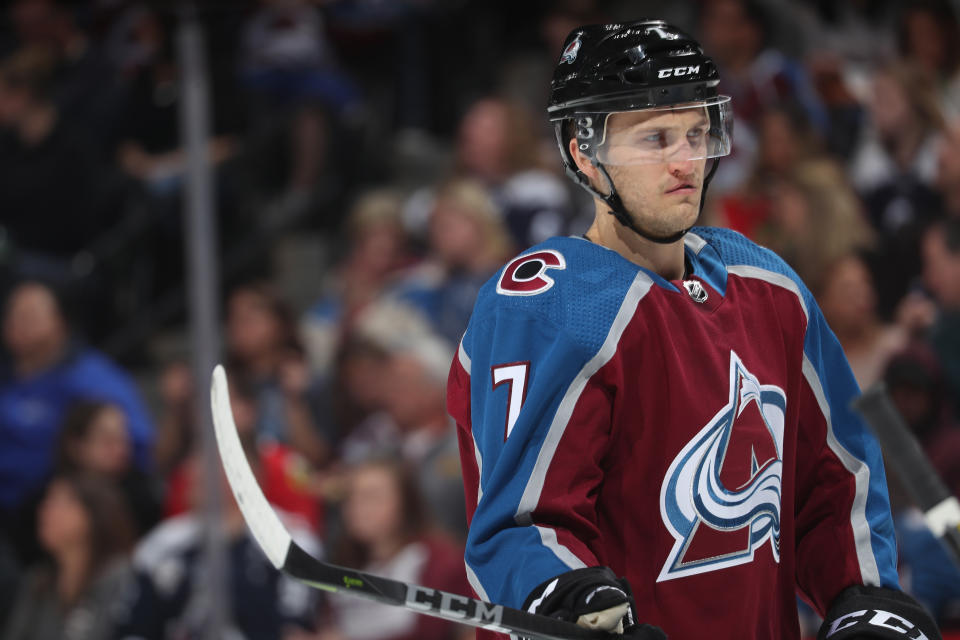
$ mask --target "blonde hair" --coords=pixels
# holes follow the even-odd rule
[[[453,347],[443,338],[436,334],[423,314],[413,307],[399,300],[385,296],[365,309],[358,319],[356,326],[356,335],[390,355],[410,354],[415,357],[431,378],[442,384],[446,381],[453,355]]]
[[[945,130],[947,126],[946,120],[939,102],[935,80],[929,73],[913,64],[905,62],[896,62],[877,70],[876,75],[890,77],[902,91],[912,111],[923,124],[925,129],[940,131]]]
[[[346,220],[346,230],[349,236],[355,236],[372,227],[388,224],[402,227],[401,216],[403,201],[403,197],[398,191],[386,188],[368,190],[360,195],[353,204]]]
[[[479,109],[488,108],[496,109],[502,114],[505,143],[500,160],[504,174],[508,176],[517,173],[539,167],[541,163],[539,154],[540,144],[538,137],[538,124],[528,108],[521,103],[500,97],[490,96],[475,101],[466,112],[461,120],[461,124]],[[464,172],[461,159],[457,170],[458,174]]]
[[[454,178],[440,185],[436,192],[435,206],[445,202],[478,224],[480,231],[480,243],[477,250],[483,252],[495,262],[500,262],[511,256],[513,249],[513,242],[502,220],[502,214],[485,187],[476,180],[465,178]]]

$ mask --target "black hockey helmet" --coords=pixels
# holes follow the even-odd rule
[[[729,97],[718,95],[719,74],[714,63],[692,37],[661,20],[640,20],[635,22],[585,26],[575,29],[568,37],[551,83],[548,116],[553,123],[567,174],[591,193],[605,201],[619,221],[643,236],[659,242],[674,242],[686,232],[670,238],[653,237],[635,229],[603,164],[628,164],[665,162],[678,151],[687,159],[719,158],[730,153],[733,120]],[[676,110],[697,108],[705,114],[706,126],[692,138],[662,141],[657,149],[612,150],[613,141],[606,138],[607,119],[612,113],[645,110]],[[579,151],[598,167],[608,182],[609,194],[604,194],[595,189],[575,164],[567,143],[571,136],[576,136]],[[704,190],[717,167],[715,161],[704,180]]]

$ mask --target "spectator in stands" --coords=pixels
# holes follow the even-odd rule
[[[936,180],[937,156],[944,127],[944,120],[931,82],[913,67],[897,64],[875,71],[871,83],[871,91],[866,104],[870,117],[849,167],[850,178],[863,197],[868,217],[878,236],[878,253],[881,257],[875,270],[876,280],[885,283],[878,302],[881,315],[888,317],[921,271],[920,243],[924,230],[942,214],[941,196],[932,188]]]
[[[382,385],[379,398],[385,412],[397,429],[398,435],[389,448],[396,451],[416,470],[420,488],[432,510],[433,519],[452,535],[464,538],[466,531],[465,505],[459,464],[456,460],[459,454],[454,425],[446,411],[445,391],[449,365],[453,356],[452,345],[435,333],[414,310],[401,304],[387,301],[370,308],[358,322],[357,333],[378,346],[388,355],[379,381]]]
[[[164,521],[135,548],[133,563],[138,578],[137,587],[130,595],[119,637],[132,640],[198,640],[209,636],[209,628],[218,612],[211,608],[207,588],[210,575],[203,551],[208,535],[204,510],[203,466],[198,456],[188,462],[187,482],[192,510]],[[226,603],[225,637],[293,639],[314,627],[315,590],[275,570],[250,534],[225,478],[220,476],[222,515],[218,525],[226,545],[225,572],[222,595]],[[319,554],[318,542],[304,521],[280,509],[275,510],[297,543],[314,556]],[[251,431],[242,433],[242,442],[252,469],[259,477],[262,471]]]
[[[177,211],[171,207],[179,195],[186,167],[186,154],[182,148],[179,121],[180,96],[179,73],[167,24],[157,13],[141,8],[136,14],[136,26],[130,29],[130,37],[141,43],[145,54],[136,65],[127,70],[130,86],[122,120],[119,125],[119,145],[117,151],[117,162],[124,172],[142,183],[152,196],[155,206],[170,206],[169,214],[174,218]],[[225,114],[225,108],[214,101],[217,110],[213,115],[213,134],[206,147],[211,165],[220,165],[235,154],[236,144],[231,134],[234,124]],[[234,110],[239,109],[238,105],[230,105]]]
[[[753,237],[762,244],[774,250],[790,264],[806,282],[812,284],[822,279],[825,271],[830,264],[855,251],[866,249],[872,246],[873,233],[862,213],[861,203],[834,165],[829,162],[811,163],[793,169],[787,176],[766,182],[761,192],[769,208],[766,219],[754,232]]]
[[[500,98],[489,97],[477,101],[467,110],[460,123],[456,144],[455,172],[458,176],[476,180],[488,188],[515,243],[521,247],[531,246],[551,237],[567,233],[574,213],[570,196],[565,183],[555,173],[546,170],[542,152],[546,145],[552,151],[554,140],[538,138],[537,133],[541,130],[527,108]]]
[[[457,343],[465,330],[480,288],[511,255],[513,247],[497,208],[485,189],[474,180],[454,179],[438,188],[429,221],[429,246],[426,260],[392,287],[389,294],[419,309],[430,321],[437,332],[451,343]]]
[[[389,356],[387,349],[376,340],[351,327],[339,345],[331,378],[322,386],[319,397],[325,418],[326,429],[336,444],[336,460],[349,463],[369,457],[372,453],[394,446],[399,438],[398,430],[392,419],[383,410],[383,392],[386,382],[385,371]]]
[[[157,428],[153,453],[155,468],[161,477],[165,477],[186,459],[193,447],[197,429],[196,424],[195,385],[189,364],[183,361],[175,360],[165,365],[159,375],[160,408],[157,417]]]
[[[388,457],[372,459],[354,466],[349,470],[347,496],[343,511],[344,535],[336,547],[333,562],[375,574],[459,594],[469,593],[462,557],[462,549],[430,527],[430,516],[412,473],[400,460]],[[320,635],[320,640],[447,640],[471,637],[473,631],[440,619],[419,615],[399,607],[386,608],[362,599],[334,595],[329,598],[330,624]]]
[[[699,24],[703,36],[704,48],[709,51],[721,69],[720,93],[731,96],[738,119],[754,129],[765,110],[785,102],[794,102],[802,106],[807,118],[821,132],[825,123],[824,112],[803,66],[799,63],[788,58],[770,42],[771,19],[762,3],[755,0],[716,0],[703,4]]]
[[[867,118],[866,110],[855,94],[854,89],[857,72],[850,72],[845,67],[845,59],[838,55],[834,49],[815,49],[807,62],[812,82],[826,110],[828,122],[828,128],[822,137],[825,149],[840,162],[848,163],[854,151]]]
[[[861,388],[866,388],[881,379],[885,368],[892,355],[906,346],[908,334],[901,326],[884,324],[877,316],[876,305],[876,287],[865,261],[857,254],[849,254],[835,260],[824,269],[819,280],[812,284],[819,304],[829,325],[836,334],[858,382]]]
[[[861,192],[868,193],[894,182],[899,178],[909,177],[924,185],[932,184],[935,177],[937,141],[946,124],[937,100],[934,85],[922,71],[904,62],[875,70],[866,104],[870,116],[869,123],[851,163],[850,170],[854,183]]]
[[[74,3],[64,0],[14,0],[9,14],[19,47],[23,49],[41,49],[51,55],[54,63],[50,94],[60,113],[74,125],[85,130],[96,144],[97,152],[102,155],[111,152],[116,141],[116,122],[122,108],[124,93],[122,84],[99,44],[78,22],[78,10]]]
[[[323,15],[315,4],[306,0],[262,0],[243,28],[239,55],[241,80],[249,98],[254,128],[258,130],[282,129],[287,155],[280,163],[286,167],[285,183],[280,185],[284,192],[265,215],[294,216],[303,212],[320,187],[324,186],[324,177],[349,165],[363,136],[355,130],[362,113],[361,94],[351,78],[341,70],[328,43]],[[350,130],[349,144],[336,150],[336,162],[330,155],[339,130]]]
[[[960,410],[960,219],[952,218],[931,226],[923,240],[924,282],[939,305],[939,312],[929,332],[929,340],[943,367],[950,395],[954,398],[955,410]]]
[[[72,273],[69,261],[77,252],[86,247],[118,207],[120,193],[111,186],[111,170],[100,161],[95,141],[69,122],[51,97],[55,59],[44,49],[21,50],[0,62],[0,167],[0,200],[3,204],[2,222],[19,254],[18,270],[27,275],[67,281]]]
[[[859,75],[863,69],[877,63],[878,60],[889,60],[896,55],[895,31],[904,5],[900,0],[842,0],[832,1],[825,0],[807,3],[816,21],[811,34],[811,48],[835,53],[843,60],[844,75]]]
[[[52,563],[36,565],[27,573],[2,637],[8,640],[59,640],[66,638],[88,640],[110,640],[122,618],[122,605],[136,585],[126,556],[132,542],[132,526],[122,498],[111,482],[101,476],[84,474],[57,475],[51,482],[40,506],[38,528],[41,545],[50,554]]]
[[[251,455],[256,455],[255,465],[258,471],[258,483],[271,504],[293,517],[319,535],[323,533],[323,504],[318,494],[312,466],[293,448],[268,438],[258,440],[256,430],[260,413],[256,387],[245,377],[228,370],[228,378],[231,408],[238,434]],[[181,516],[195,507],[198,451],[192,450],[165,478],[167,490],[163,509],[165,517]]]
[[[872,234],[863,212],[861,203],[838,163],[823,152],[817,135],[798,108],[785,105],[765,112],[760,120],[759,152],[750,180],[737,192],[725,195],[720,201],[721,222],[775,250],[808,282],[819,277],[819,271],[829,262],[853,250],[872,246]]]
[[[133,450],[127,418],[121,407],[111,403],[81,400],[70,406],[65,415],[58,442],[56,468],[60,471],[82,471],[98,474],[114,482],[121,491],[126,501],[128,513],[133,517],[137,538],[143,535],[159,521],[161,513],[159,488],[153,478],[134,465]]]
[[[920,0],[909,3],[903,7],[898,23],[897,35],[900,57],[920,71],[925,72],[936,87],[939,101],[943,110],[952,118],[960,114],[960,79],[956,76],[960,67],[960,30],[954,9],[949,3],[941,0]]]
[[[914,433],[934,467],[953,493],[960,497],[960,427],[954,415],[951,400],[938,356],[929,345],[918,341],[893,356],[887,365],[883,377],[891,397],[907,424]]]
[[[360,195],[352,207],[344,225],[344,255],[340,263],[322,285],[323,291],[321,297],[306,313],[301,323],[301,332],[309,358],[312,373],[317,376],[329,377],[342,335],[348,331],[358,314],[382,293],[386,285],[413,262],[401,220],[402,199],[399,193],[386,189],[376,189]]]
[[[50,472],[54,461],[55,447],[66,409],[77,400],[105,401],[114,404],[124,412],[134,460],[142,470],[148,467],[153,428],[151,419],[130,376],[96,350],[83,345],[72,333],[60,302],[51,288],[39,282],[23,282],[14,289],[6,300],[3,319],[3,344],[10,356],[9,365],[0,372],[0,440],[5,444],[0,449],[0,526],[6,529],[24,524],[15,515],[32,493],[38,490]]]
[[[251,282],[234,288],[228,299],[226,321],[227,363],[234,374],[256,389],[259,420],[257,426],[257,436],[289,445],[315,465],[322,465],[330,454],[329,443],[323,439],[308,397],[310,374],[292,312],[288,306],[267,283]]]
[[[945,132],[938,149],[935,187],[942,198],[944,210],[947,216],[960,218],[960,128],[955,124]]]

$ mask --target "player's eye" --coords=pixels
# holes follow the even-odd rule
[[[662,131],[644,132],[639,142],[643,148],[663,148],[668,146],[668,142],[666,132],[661,130]]]
[[[708,130],[706,127],[697,127],[687,131],[687,140],[690,147],[699,149],[706,145],[707,140]]]

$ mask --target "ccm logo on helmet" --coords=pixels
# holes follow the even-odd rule
[[[520,256],[512,260],[504,269],[497,283],[497,292],[504,295],[523,296],[537,295],[546,291],[554,285],[554,281],[546,272],[550,269],[566,269],[565,259],[559,252],[552,250],[542,250]]]
[[[687,75],[695,74],[700,72],[700,65],[695,65],[691,66],[684,66],[660,69],[658,72],[658,78],[662,79],[672,77],[677,77]]]

